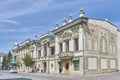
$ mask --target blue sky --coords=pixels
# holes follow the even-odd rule
[[[120,29],[120,9],[119,4],[120,6],[120,0],[80,0],[0,0],[0,52],[7,52],[12,49],[14,42],[16,41],[19,43],[24,40],[28,38],[33,39],[35,34],[36,35],[39,37],[48,31],[52,31],[54,29],[56,22],[58,22],[60,26],[61,25],[65,16],[68,20],[68,18],[70,14],[72,15],[75,20],[77,18],[79,14],[80,8],[83,8],[85,12],[85,16],[88,17],[102,19],[109,19],[109,21],[118,26],[118,29]]]

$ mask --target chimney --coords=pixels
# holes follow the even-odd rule
[[[59,25],[60,24],[56,23],[55,28],[56,29],[58,29]]]
[[[79,17],[84,17],[84,13],[85,14],[83,9],[81,7]]]
[[[65,19],[64,17],[63,25],[66,25],[67,23],[66,17]]]
[[[70,13],[69,18],[69,23],[73,21],[72,15]]]

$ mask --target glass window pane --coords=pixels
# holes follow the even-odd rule
[[[74,69],[75,71],[79,71],[79,60],[75,60],[73,63],[74,65]]]
[[[38,58],[42,57],[41,56],[41,50],[38,50]]]
[[[45,43],[44,48],[44,56],[47,56],[47,45]]]
[[[51,49],[51,55],[54,55],[55,53],[55,46],[52,46]]]
[[[75,51],[78,51],[79,49],[79,45],[78,38],[74,39],[74,47]]]
[[[59,45],[59,49],[61,50],[58,51],[62,52],[63,51],[63,47],[61,42]]]
[[[69,52],[69,41],[66,41],[66,52]]]

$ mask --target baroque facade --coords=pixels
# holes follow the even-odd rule
[[[81,75],[94,74],[106,73],[111,72],[115,72],[119,70],[119,66],[120,64],[118,64],[119,60],[118,55],[119,55],[118,50],[118,45],[119,40],[120,40],[118,36],[120,33],[117,29],[117,27],[108,21],[107,20],[103,20],[90,18],[84,17],[84,13],[83,10],[81,10],[80,15],[80,17],[74,20],[73,21],[72,16],[69,16],[69,22],[67,23],[66,19],[64,19],[63,24],[60,28],[57,23],[56,26],[55,30],[51,31],[53,32],[53,36],[49,33],[44,34],[40,36],[40,40],[35,37],[35,39],[31,41],[31,40],[28,39],[19,44],[15,43],[12,50],[13,52],[13,59],[20,58],[20,59],[22,63],[20,67],[20,71],[25,71],[26,69],[22,61],[22,59],[26,53],[29,53],[35,61],[35,65],[37,69],[38,68],[40,73],[44,73],[59,74],[60,71],[60,69],[62,74],[77,74]]]

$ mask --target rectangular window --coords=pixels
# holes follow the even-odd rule
[[[53,46],[49,49],[51,49],[51,55],[54,55],[55,53],[55,46]]]
[[[111,58],[110,63],[110,67],[111,69],[115,69],[116,67],[116,60],[112,60]]]
[[[108,65],[107,60],[107,59],[101,59],[101,69],[107,69],[108,67],[107,63]]]
[[[69,41],[64,42],[66,43],[66,52],[69,52]]]
[[[63,52],[63,46],[61,42],[59,45],[59,49],[60,53]]]
[[[77,51],[79,50],[79,42],[77,37],[75,40],[74,38],[74,50]]]
[[[47,56],[47,44],[44,44],[44,56]]]
[[[51,68],[53,68],[53,63],[51,63]]]
[[[14,56],[14,60],[16,61],[17,56]]]
[[[79,71],[79,60],[74,60],[76,61],[73,61],[74,66],[74,70],[77,71]]]
[[[41,56],[41,50],[38,50],[38,58],[42,57]]]
[[[97,69],[97,58],[88,58],[88,69]]]

